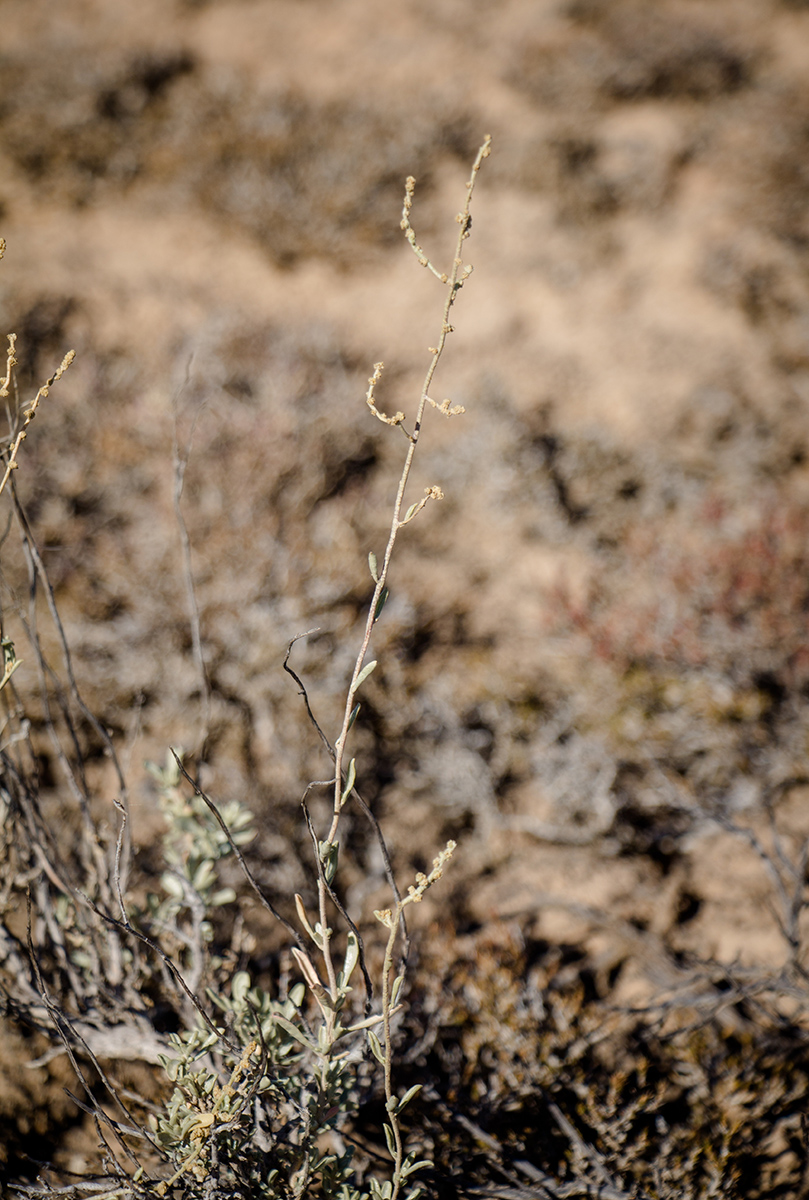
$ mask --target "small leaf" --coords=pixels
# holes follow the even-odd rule
[[[161,877],[161,884],[163,888],[168,894],[176,899],[181,900],[185,897],[185,892],[181,881],[173,873],[165,872]]]
[[[404,974],[400,974],[394,981],[391,992],[391,1009],[396,1006],[405,978]]]
[[[274,1023],[281,1027],[286,1033],[308,1049],[317,1053],[317,1047],[314,1042],[310,1039],[295,1025],[278,1014],[274,1014],[272,1018]]]
[[[296,947],[292,947],[291,952],[295,960],[303,975],[306,982],[311,989],[322,986],[319,977],[315,968],[307,954]]]
[[[352,974],[356,966],[359,959],[359,944],[356,934],[351,930],[347,936],[347,945],[342,975],[342,986],[347,988]]]
[[[405,1094],[399,1102],[397,1112],[401,1112],[406,1106],[421,1089],[423,1085],[417,1084],[411,1087]]]
[[[395,1139],[392,1127],[386,1123],[383,1127],[388,1148],[392,1156],[395,1158],[397,1153]]]
[[[368,561],[371,574],[374,582],[378,582],[378,568],[377,559],[375,553],[371,551],[368,556]]]
[[[373,621],[376,622],[381,614],[389,595],[389,590],[387,587],[383,587],[376,605]]]
[[[405,523],[411,519],[415,512],[418,506],[419,502],[416,502],[409,507],[405,515],[404,522]]]
[[[435,1165],[428,1160],[420,1160],[410,1163],[405,1163],[402,1169],[401,1175],[402,1179],[422,1169],[431,1167]]]
[[[374,1056],[384,1067],[385,1064],[385,1056],[378,1038],[371,1030],[367,1030],[367,1035],[368,1041]]]
[[[319,843],[319,854],[321,862],[324,867],[324,875],[328,884],[332,883],[337,872],[339,856],[339,842],[332,842],[324,841]],[[316,929],[316,933],[320,930],[319,923]],[[341,803],[345,802],[345,796],[343,796]]]
[[[231,1000],[225,997],[208,986],[205,990],[207,996],[216,1006],[227,1012],[233,1011],[234,1006]]]
[[[231,994],[234,1002],[241,1007],[244,1005],[245,998],[252,985],[252,983],[249,973],[245,971],[239,971],[234,976],[231,985]]]
[[[308,935],[318,948],[322,950],[322,938],[315,932],[310,923],[301,897],[296,892],[294,899],[298,916]]]
[[[351,729],[360,710],[361,706],[359,701],[354,707],[349,717],[348,725],[347,726],[347,730]]]
[[[198,893],[201,893],[215,881],[215,871],[213,863],[210,859],[204,859],[195,872],[191,885]]]
[[[341,795],[341,806],[344,804],[353,789],[356,778],[356,759],[352,758],[349,765],[345,787]]]
[[[352,693],[356,691],[361,685],[370,675],[374,670],[377,664],[377,660],[371,660],[360,672],[352,688]]]

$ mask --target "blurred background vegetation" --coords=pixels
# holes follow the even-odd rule
[[[493,1138],[508,1169],[527,1158],[562,1185],[593,1172],[551,1105],[595,1148],[628,1195],[798,1196],[806,1192],[804,958],[778,927],[777,862],[799,863],[808,828],[809,582],[809,9],[795,0],[410,0],[384,16],[367,0],[146,0],[132,8],[104,0],[5,0],[0,49],[0,229],[10,245],[0,273],[0,329],[17,332],[23,399],[76,347],[78,358],[27,439],[17,480],[56,591],[86,702],[119,744],[133,784],[133,834],[146,872],[161,823],[144,762],[199,740],[201,692],[193,655],[174,498],[173,444],[191,445],[183,499],[212,703],[204,786],[221,799],[241,798],[260,818],[252,861],[281,906],[308,887],[298,803],[303,784],[323,772],[320,748],[280,667],[288,639],[313,625],[321,630],[296,652],[323,727],[333,729],[370,586],[364,563],[381,545],[397,446],[362,403],[373,361],[388,362],[381,407],[411,413],[426,359],[434,279],[417,270],[398,230],[404,176],[418,177],[415,229],[431,255],[450,251],[456,182],[489,129],[496,147],[480,189],[469,258],[475,265],[439,388],[468,413],[428,444],[417,486],[439,483],[448,498],[408,530],[377,637],[356,761],[363,792],[384,824],[398,870],[422,869],[449,836],[462,845],[441,897],[425,903],[413,1024],[402,1037],[413,1078],[432,1081],[413,1116],[437,1155],[435,1194],[455,1195],[457,1177],[495,1178]],[[88,1163],[92,1138],[63,1097],[64,1062],[20,1073],[15,1064],[38,1053],[9,1022],[0,1106],[8,1173],[19,1173],[36,1132],[72,1170]],[[347,873],[348,900],[371,911],[384,880],[376,846],[357,822]],[[2,550],[2,619],[22,658],[27,579],[12,536]],[[76,828],[44,737],[39,768],[45,804],[67,831]],[[102,818],[115,785],[98,737],[88,725],[84,750]],[[254,961],[271,974],[280,938],[255,915]],[[44,715],[26,667],[14,675],[37,734]],[[788,900],[803,913],[803,875],[796,867]]]

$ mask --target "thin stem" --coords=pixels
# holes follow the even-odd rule
[[[397,905],[387,941],[383,972],[382,1006],[384,1037],[384,1084],[387,1114],[394,1140],[394,1169],[392,1178],[393,1188],[391,1200],[397,1200],[401,1185],[401,1174],[404,1152],[398,1116],[393,1107],[394,1097],[392,1075],[391,999],[390,990],[390,980],[393,967],[393,957],[399,924],[405,903],[401,900]]]
[[[359,679],[386,584],[391,560],[399,531],[414,514],[401,518],[403,502],[423,424],[425,409],[432,402],[429,392],[449,334],[454,331],[449,319],[452,307],[472,268],[463,265],[462,248],[471,231],[470,207],[477,176],[483,161],[490,154],[491,137],[487,135],[477,154],[466,188],[466,197],[463,209],[456,217],[459,228],[451,271],[446,276],[435,273],[447,287],[440,332],[436,347],[429,347],[430,361],[422,386],[413,433],[407,435],[409,443],[397,489],[386,548],[367,615],[363,636],[347,693],[341,730],[334,744],[335,769],[332,820],[326,839],[327,846],[335,844],[343,805],[349,796],[344,793],[344,756]],[[336,973],[332,957],[327,916],[328,891],[318,847],[318,904],[322,936],[322,954],[332,1000],[337,1000]],[[404,229],[409,242],[416,248],[414,238],[410,237],[409,215],[415,183],[409,178],[406,189]],[[383,368],[380,363],[375,365],[374,374],[369,382],[368,401],[372,402],[374,388]],[[400,424],[400,413],[394,419],[382,417],[390,424]],[[428,496],[441,496],[440,489],[428,489]]]
[[[470,205],[478,172],[483,161],[490,154],[491,138],[487,136],[476,157],[469,180],[464,208],[457,218],[459,229],[452,269],[447,279],[447,293],[442,316],[442,324],[437,346],[430,349],[431,359],[423,384],[413,433],[409,435],[409,444],[397,491],[386,549],[369,608],[363,637],[347,694],[342,728],[335,744],[335,774],[333,818],[327,839],[331,844],[335,839],[342,805],[343,765],[346,741],[357,687],[357,682],[370,641],[379,601],[386,585],[390,563],[399,530],[402,524],[401,513],[405,493],[422,427],[425,409],[429,401],[429,391],[448,336],[454,330],[449,321],[451,309],[461,288],[471,273],[471,268],[462,266],[462,249],[471,227]]]

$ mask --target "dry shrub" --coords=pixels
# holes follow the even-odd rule
[[[694,991],[656,1009],[633,1013],[612,1008],[609,1000],[625,962],[611,960],[608,968],[576,947],[525,942],[514,927],[496,925],[454,940],[451,953],[441,953],[440,932],[435,929],[421,969],[426,988],[407,1021],[411,1076],[433,1080],[410,1117],[434,1157],[433,1194],[442,1199],[467,1195],[515,1198],[539,1193],[567,1196],[595,1194],[668,1200],[676,1196],[758,1198],[795,1195],[807,1166],[802,1110],[809,1092],[809,1065],[800,1030],[741,987],[736,995],[733,978],[708,964],[693,964]]]

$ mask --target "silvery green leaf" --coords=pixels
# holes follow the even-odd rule
[[[378,582],[378,568],[377,559],[375,553],[371,551],[368,556],[368,561],[371,574],[374,582]]]
[[[356,691],[361,685],[370,675],[374,670],[377,664],[377,660],[373,660],[360,671],[355,682],[352,690]]]
[[[213,864],[209,859],[205,859],[199,866],[194,874],[192,882],[192,887],[199,893],[212,884],[215,879],[215,872]]]
[[[227,1012],[233,1011],[233,1004],[231,1000],[225,997],[209,986],[205,990],[207,997],[218,1007]]]
[[[324,872],[327,883],[331,884],[337,872],[339,857],[339,842],[321,841],[319,845],[319,856],[324,868]],[[321,928],[318,922],[315,929],[315,935],[322,939]],[[318,948],[322,948],[322,941],[317,941]],[[344,801],[348,792],[343,795],[341,803]]]
[[[281,1027],[286,1033],[305,1047],[313,1052],[317,1052],[317,1047],[314,1042],[303,1033],[299,1028],[289,1021],[277,1014],[274,1014],[273,1019],[274,1023]]]
[[[231,994],[235,1003],[242,1005],[251,987],[252,982],[249,973],[245,971],[239,971],[234,976],[231,985]]]
[[[394,981],[391,992],[391,1008],[395,1007],[400,993],[405,980],[404,974],[400,974]]]
[[[185,1118],[180,1126],[178,1141],[185,1141],[190,1133],[198,1126],[201,1114],[196,1111],[191,1111]]]
[[[359,701],[354,707],[349,717],[348,725],[347,726],[347,730],[351,729],[360,710],[361,706]]]
[[[349,764],[345,787],[341,795],[341,805],[345,803],[353,788],[356,778],[356,761],[353,757]]]
[[[401,1112],[405,1107],[422,1088],[422,1084],[415,1084],[405,1094],[399,1102],[397,1112]]]
[[[358,939],[352,930],[347,934],[347,945],[343,971],[343,986],[347,987],[350,979],[359,959],[359,948]]]
[[[385,1064],[385,1056],[378,1038],[371,1030],[367,1030],[367,1035],[368,1041],[372,1052],[375,1058],[383,1065]]]
[[[409,507],[404,518],[404,523],[411,519],[416,510],[418,506],[418,501]]]
[[[410,1163],[405,1162],[401,1174],[403,1179],[419,1170],[433,1166],[433,1164],[428,1160],[421,1160]]]
[[[322,950],[322,939],[318,933],[312,927],[310,923],[301,897],[296,892],[294,899],[299,918],[307,933],[318,948]],[[322,857],[322,846],[326,843],[321,843],[321,859]]]
[[[169,872],[165,872],[161,877],[161,884],[164,890],[171,896],[181,901],[184,897],[184,889],[180,880],[173,874]]]
[[[395,1159],[396,1153],[396,1146],[395,1139],[392,1127],[386,1123],[383,1127],[388,1148],[391,1154]]]

